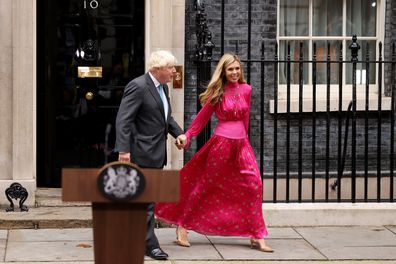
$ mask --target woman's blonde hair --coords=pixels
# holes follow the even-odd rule
[[[239,56],[231,53],[225,53],[221,58],[215,69],[207,88],[204,92],[199,95],[200,100],[201,104],[205,104],[207,100],[210,100],[210,104],[213,105],[220,101],[224,93],[224,87],[227,82],[226,74],[226,68],[230,65],[236,61],[239,62],[240,66],[241,73],[238,80],[238,83],[246,83],[244,76],[243,70]]]

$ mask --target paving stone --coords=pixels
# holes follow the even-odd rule
[[[37,242],[28,241],[24,242],[8,242],[7,247],[5,259],[7,261],[93,261],[93,252],[92,241],[65,241],[61,242],[56,241],[46,242]],[[92,247],[79,246],[81,245],[89,245]]]
[[[296,228],[296,231],[300,234],[323,254],[330,259],[369,259],[373,260],[380,259],[385,259],[392,260],[396,259],[396,237],[394,233],[382,226],[357,226],[353,227],[318,227]]]
[[[7,239],[8,231],[9,230],[0,230],[0,240],[5,239]]]
[[[20,261],[16,262],[12,261],[13,262],[1,262],[0,260],[0,264],[94,264],[94,261],[38,261],[30,262],[32,261],[25,262],[27,261],[19,262]],[[171,260],[165,261],[160,261],[148,259],[149,260],[145,260],[144,263],[149,264],[172,264],[175,262],[169,261]]]
[[[175,244],[176,238],[176,228],[158,228],[160,229],[155,229],[155,232],[159,240],[161,245],[166,244]],[[188,237],[190,242],[196,244],[210,244],[210,242],[207,238],[206,236],[200,234],[193,231],[189,231]]]
[[[0,239],[0,259],[3,260],[4,260],[5,256],[7,242],[8,241],[4,239]]]
[[[180,259],[193,260],[217,260],[221,259],[221,257],[206,237],[202,235],[192,231],[189,232],[189,240],[192,246],[190,247],[184,247],[178,246],[175,242],[176,239],[175,228],[162,228],[160,229],[156,229],[155,231],[159,240],[161,248],[169,254],[170,258],[175,260]]]
[[[4,260],[5,256],[7,242],[8,234],[8,230],[0,230],[0,260]]]
[[[383,260],[379,261],[371,260],[367,261],[363,260],[355,261],[269,261],[265,260],[257,261],[248,261],[250,262],[242,261],[228,261],[230,260],[222,261],[192,261],[186,260],[166,261],[162,261],[148,260],[144,262],[147,264],[209,264],[207,263],[214,264],[225,264],[223,263],[232,264],[247,264],[245,263],[252,264],[396,264],[396,261],[389,261]],[[0,262],[0,264],[60,264],[94,264],[94,261],[90,261],[62,262],[64,261],[58,262],[48,262]]]
[[[156,260],[148,259],[150,260],[145,259],[144,262],[144,263],[151,264],[173,264],[173,262],[169,260],[167,261],[159,260],[161,261]]]
[[[303,239],[266,239],[267,244],[272,247],[275,251],[274,253],[270,253],[260,252],[259,250],[250,248],[250,242],[248,238],[232,237],[224,237],[210,236],[209,238],[224,259],[231,260],[235,259],[256,260],[268,259],[279,260],[299,260],[297,259],[306,260],[322,260],[326,258],[319,253],[313,248]]]
[[[36,229],[38,230],[31,229],[27,229],[9,230],[9,236],[8,240],[12,242],[21,242],[34,241],[38,242],[53,241],[93,241],[93,232],[91,228],[81,228],[77,229]]]
[[[396,226],[357,226],[355,227],[311,227],[289,228],[269,228],[270,235],[266,240],[269,245],[274,248],[275,253],[266,253],[250,249],[249,244],[249,238],[205,236],[190,231],[189,236],[192,246],[189,248],[181,247],[175,244],[175,228],[163,228],[155,230],[160,242],[161,247],[170,255],[170,261],[156,261],[146,257],[145,264],[199,264],[203,263],[218,264],[222,263],[237,264],[266,264],[390,264],[396,264]],[[1,264],[52,264],[72,264],[76,263],[85,264],[93,264],[93,247],[86,248],[78,245],[92,245],[92,229],[88,228],[80,229],[48,229],[0,230],[0,260],[4,260]]]
[[[396,235],[396,226],[388,226],[386,227],[390,230]]]
[[[268,239],[285,239],[283,238],[290,239],[294,238],[296,239],[303,238],[292,228],[268,228],[268,234],[269,232]]]
[[[371,260],[367,261],[363,260],[355,261],[327,261],[329,260],[323,261],[302,261],[298,260],[288,261],[261,260],[257,261],[249,261],[247,262],[246,260],[240,261],[233,261],[227,260],[225,261],[211,261],[210,264],[225,264],[223,263],[232,264],[396,264],[396,261],[390,261],[380,260],[382,261],[375,260]],[[206,261],[174,261],[173,264],[208,264],[208,262]]]
[[[71,261],[73,262],[67,261],[68,262],[61,261],[51,262],[46,261],[40,262],[29,262],[31,261],[25,262],[26,261],[21,262],[17,261],[19,262],[0,262],[0,264],[35,264],[94,264],[94,262],[92,261]],[[166,264],[170,264],[168,263],[163,263]]]

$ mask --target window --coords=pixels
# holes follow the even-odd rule
[[[303,60],[313,60],[314,42],[316,46],[316,61],[325,61],[328,53],[328,44],[330,48],[329,53],[331,60],[339,60],[341,53],[340,46],[342,45],[342,54],[343,60],[350,60],[351,56],[349,46],[352,42],[352,35],[356,34],[358,38],[358,44],[362,47],[359,51],[359,60],[365,60],[368,48],[369,59],[375,61],[378,57],[378,45],[383,34],[384,22],[384,3],[382,9],[379,0],[278,0],[278,28],[279,60],[286,60],[288,45],[290,45],[290,59],[298,61],[300,53],[300,44],[302,42]],[[317,93],[320,100],[325,98],[327,78],[326,63],[317,63],[316,72]],[[330,69],[330,77],[332,105],[337,105],[338,95],[339,69],[337,63],[332,63]],[[303,67],[304,75],[304,102],[312,98],[312,63],[304,63]],[[298,100],[299,67],[298,63],[290,63],[290,77],[292,100]],[[343,68],[343,88],[348,102],[352,93],[352,63],[346,63]],[[364,97],[366,74],[366,65],[358,62],[356,72],[358,97]],[[279,100],[286,100],[286,63],[279,63]],[[370,90],[374,93],[376,89],[378,69],[374,68],[374,64],[370,64],[369,74]]]

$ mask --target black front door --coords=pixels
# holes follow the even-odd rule
[[[112,151],[115,139],[114,122],[125,85],[135,77],[144,73],[144,0],[64,0],[60,1],[46,0],[37,3],[37,108],[37,178],[38,186],[49,187],[60,187],[61,169],[65,167],[98,167],[117,158]]]

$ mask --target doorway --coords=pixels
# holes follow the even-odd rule
[[[144,17],[144,0],[68,0],[58,1],[46,0],[37,2],[37,169],[37,186],[42,187],[61,187],[61,169],[67,167],[100,167],[106,163],[115,160],[116,156],[112,151],[115,141],[114,123],[125,85],[134,78],[144,73],[144,34],[145,30]]]

